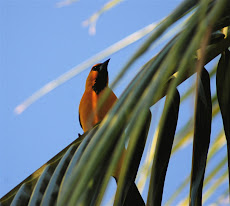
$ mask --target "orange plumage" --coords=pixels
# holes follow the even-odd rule
[[[102,120],[113,105],[116,102],[117,98],[115,94],[113,92],[108,86],[108,74],[107,67],[109,60],[108,60],[103,63],[100,63],[93,66],[87,78],[85,87],[85,91],[80,102],[79,109],[79,120],[84,132],[88,131],[90,129],[96,124]],[[99,101],[103,95],[106,91],[109,91],[109,95],[105,102],[104,102],[102,106],[99,107]]]

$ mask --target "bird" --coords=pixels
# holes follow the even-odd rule
[[[108,86],[109,79],[108,74],[108,65],[110,58],[104,62],[96,64],[92,67],[86,80],[85,89],[79,105],[79,119],[80,125],[85,133],[86,132],[94,127],[98,123],[103,120],[103,119],[118,99],[112,90]],[[145,204],[134,182],[133,182],[130,187],[129,191],[126,197],[124,205],[143,206]],[[120,160],[117,165],[115,170],[112,175],[115,179],[117,183],[118,181],[121,169],[124,159],[126,151],[124,147]],[[103,95],[108,92],[108,96],[101,106],[101,100],[103,97]]]
[[[109,82],[107,66],[110,60],[110,58],[103,63],[99,63],[95,65],[91,68],[90,72],[86,80],[85,89],[84,93],[81,99],[79,106],[79,118],[80,124],[84,132],[85,132],[92,128],[105,117],[105,116],[117,100],[117,98],[113,91],[108,87],[108,80]],[[106,100],[103,104],[104,105],[100,105],[100,101],[102,98],[105,92],[108,92],[108,96]]]

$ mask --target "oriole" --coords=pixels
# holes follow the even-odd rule
[[[107,113],[111,108],[117,99],[116,95],[113,92],[108,86],[108,72],[107,67],[110,59],[109,59],[103,63],[99,63],[93,66],[91,69],[86,81],[85,90],[80,102],[79,109],[79,118],[80,124],[84,132],[85,132],[92,128],[99,122],[104,118]],[[130,192],[127,196],[125,201],[128,205],[132,204],[133,205],[144,205],[144,202],[135,184],[132,184],[130,188]],[[112,175],[117,181],[119,177],[121,167],[124,159],[125,153],[125,148],[115,170]],[[104,105],[99,105],[99,101],[103,95],[106,91],[110,91],[108,97],[103,104]]]
[[[103,63],[100,63],[93,66],[87,78],[85,86],[85,91],[80,102],[79,109],[79,120],[84,132],[88,131],[90,129],[97,123],[101,121],[113,105],[117,99],[116,95],[113,92],[108,86],[108,75],[107,66],[110,59],[109,59]],[[106,90],[109,90],[110,94],[102,106],[99,109],[99,101],[101,97],[102,97]]]

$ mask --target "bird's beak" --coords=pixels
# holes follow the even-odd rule
[[[107,70],[108,62],[109,64],[110,59],[107,60],[103,63],[102,64],[100,68],[100,71],[105,70]]]

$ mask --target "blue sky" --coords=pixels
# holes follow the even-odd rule
[[[89,35],[88,28],[82,27],[82,22],[103,6],[107,1],[103,0],[89,1],[79,1],[62,8],[57,8],[56,4],[61,1],[53,0],[48,1],[28,0],[21,1],[15,0],[0,1],[0,23],[1,27],[0,38],[0,92],[3,96],[0,103],[0,135],[1,139],[0,150],[0,198],[74,140],[82,132],[78,120],[78,106],[84,90],[85,80],[88,74],[88,69],[43,97],[36,102],[20,115],[14,113],[15,107],[44,85],[107,47],[136,31],[153,22],[158,21],[170,13],[181,1],[177,0],[172,1],[128,0],[124,1],[100,17],[97,23],[95,36]],[[182,164],[178,161],[186,162],[180,171],[190,171],[192,145],[186,153],[173,159],[170,167],[169,178],[167,174],[167,186],[164,197],[171,194],[175,188],[175,174],[180,176],[181,180],[185,176],[184,172],[180,175],[176,169]],[[143,41],[142,39],[110,57],[109,70],[110,82],[114,79],[123,65]],[[138,68],[158,52],[154,50],[146,54],[131,67],[127,80],[135,74]],[[124,81],[116,88],[115,95],[119,96],[129,81]],[[194,103],[190,102],[180,110],[192,113],[190,106]],[[181,124],[186,120],[181,119]]]

